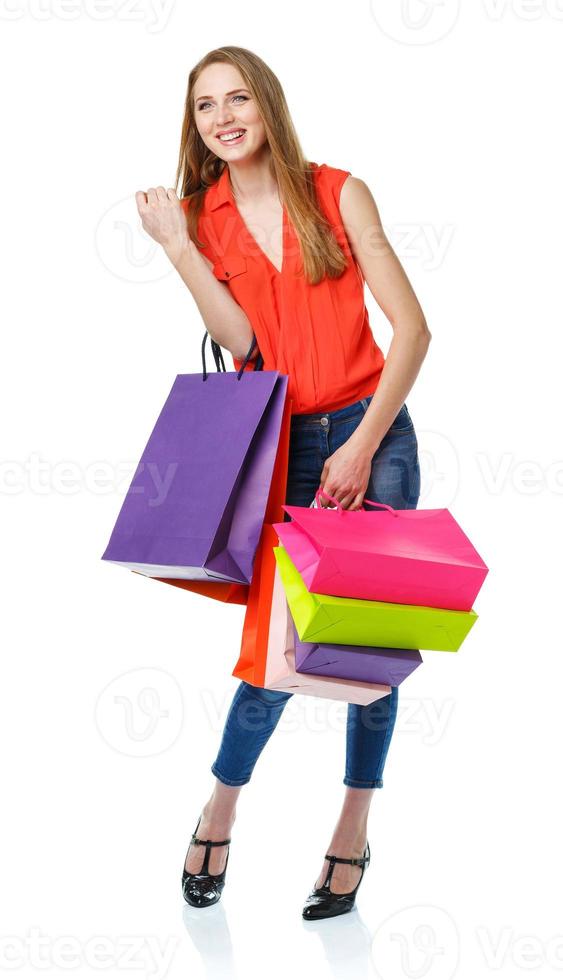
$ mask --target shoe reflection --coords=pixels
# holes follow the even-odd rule
[[[321,942],[325,957],[335,980],[373,980],[373,962],[371,954],[372,935],[361,917],[358,908],[354,907],[350,912],[335,916],[317,920],[307,920],[302,918],[302,927],[307,933],[316,932]]]
[[[317,933],[322,949],[322,957],[335,980],[373,980],[373,962],[371,954],[372,937],[357,908],[347,913],[323,919],[307,921],[300,914],[299,905],[293,911],[295,929],[300,926],[306,933]],[[206,908],[194,908],[185,903],[182,908],[183,922],[195,949],[200,956],[206,980],[235,980],[239,973],[225,907],[221,901]],[[280,936],[279,917],[277,924],[272,922],[272,942]],[[264,952],[256,950],[257,967],[264,966]],[[283,932],[287,940],[287,922]]]
[[[222,980],[226,977],[236,978],[236,969],[234,951],[224,906],[219,902],[205,908],[196,908],[186,904],[182,908],[183,922],[195,948],[200,955],[205,971],[205,976],[211,980]]]

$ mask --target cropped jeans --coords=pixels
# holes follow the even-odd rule
[[[229,786],[240,786],[249,782],[256,762],[273,732],[292,693],[270,690],[241,681],[234,694],[227,716],[218,753],[210,769],[216,778]],[[309,507],[318,489],[325,460],[347,441],[361,421],[373,396],[371,395],[337,410],[322,413],[292,415],[291,422],[286,504]],[[389,694],[366,705],[348,704],[347,715],[345,773],[343,781],[346,786],[361,788],[382,787],[384,766],[396,719],[399,689],[392,686]],[[416,508],[420,493],[420,472],[417,437],[407,407],[404,403],[372,458],[371,472],[364,498],[387,504],[397,509]],[[365,503],[365,510],[376,509]]]

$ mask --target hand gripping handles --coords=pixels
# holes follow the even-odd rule
[[[347,512],[338,500],[330,495],[320,487],[315,494],[315,499],[317,507],[321,507],[320,500],[320,495],[322,495],[331,501],[336,505],[336,509],[343,513]],[[363,502],[367,502],[368,504],[372,504],[377,507],[383,508],[387,510],[395,517],[399,516],[398,512],[390,506],[385,504],[373,501],[363,497]]]

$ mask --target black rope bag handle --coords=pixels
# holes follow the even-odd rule
[[[220,345],[211,338],[211,348],[217,371],[218,372],[225,372],[226,368],[224,363],[222,350]],[[256,336],[254,335],[248,351],[237,373],[237,379],[240,380],[246,366],[257,343]],[[203,381],[206,381],[209,375],[206,365],[205,350],[208,335],[208,331],[206,331],[203,339],[201,351],[202,351]],[[264,360],[260,352],[254,363],[254,370],[263,370]]]

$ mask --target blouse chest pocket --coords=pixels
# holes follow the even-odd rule
[[[231,257],[227,256],[213,265],[213,272],[216,278],[227,282],[247,272],[247,260],[245,256],[236,255]]]

